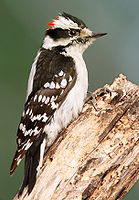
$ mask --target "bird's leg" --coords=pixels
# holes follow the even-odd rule
[[[95,105],[96,104],[96,100],[98,97],[102,97],[106,94],[109,94],[111,97],[111,92],[108,88],[104,87],[102,88],[100,88],[94,92],[93,93],[89,91],[87,93],[88,95],[85,100],[85,103],[89,103],[93,106],[96,111],[98,111]]]

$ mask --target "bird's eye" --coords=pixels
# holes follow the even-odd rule
[[[79,30],[72,29],[69,31],[69,35],[72,36],[79,35]]]

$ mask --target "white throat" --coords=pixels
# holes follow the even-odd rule
[[[61,45],[62,46],[67,46],[65,45],[69,44],[70,40],[69,42],[69,39],[63,39],[63,38],[56,41],[53,40],[50,36],[46,36],[44,39],[44,41],[42,47],[46,49],[50,49],[50,50],[54,47]]]

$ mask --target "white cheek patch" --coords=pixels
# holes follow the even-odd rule
[[[69,44],[69,42],[70,42],[72,41],[68,39],[70,38],[60,39],[56,41],[54,41],[51,37],[47,35],[44,39],[42,47],[46,49],[50,49],[50,50],[54,47],[61,45],[65,46]]]

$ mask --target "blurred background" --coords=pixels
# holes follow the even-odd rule
[[[9,169],[16,147],[16,143],[15,139],[17,126],[19,122],[25,98],[28,75],[34,58],[39,47],[42,42],[43,35],[49,21],[60,12],[64,11],[83,19],[89,28],[97,32],[108,32],[108,35],[98,40],[86,51],[84,55],[89,71],[89,86],[90,90],[94,90],[99,87],[101,87],[106,83],[112,83],[114,77],[121,73],[125,74],[127,78],[135,83],[139,84],[139,4],[139,0],[115,0],[67,0],[69,1],[61,0],[56,1],[42,0],[37,1],[31,0],[26,0],[22,1],[16,0],[12,1],[8,0],[0,0],[0,89],[1,93],[0,98],[0,113],[1,111],[0,124],[1,129],[0,142],[0,200],[10,200],[16,193],[21,183],[23,172],[23,162],[17,170],[13,177],[9,177]],[[129,200],[138,200],[139,198],[138,182],[124,199]]]

